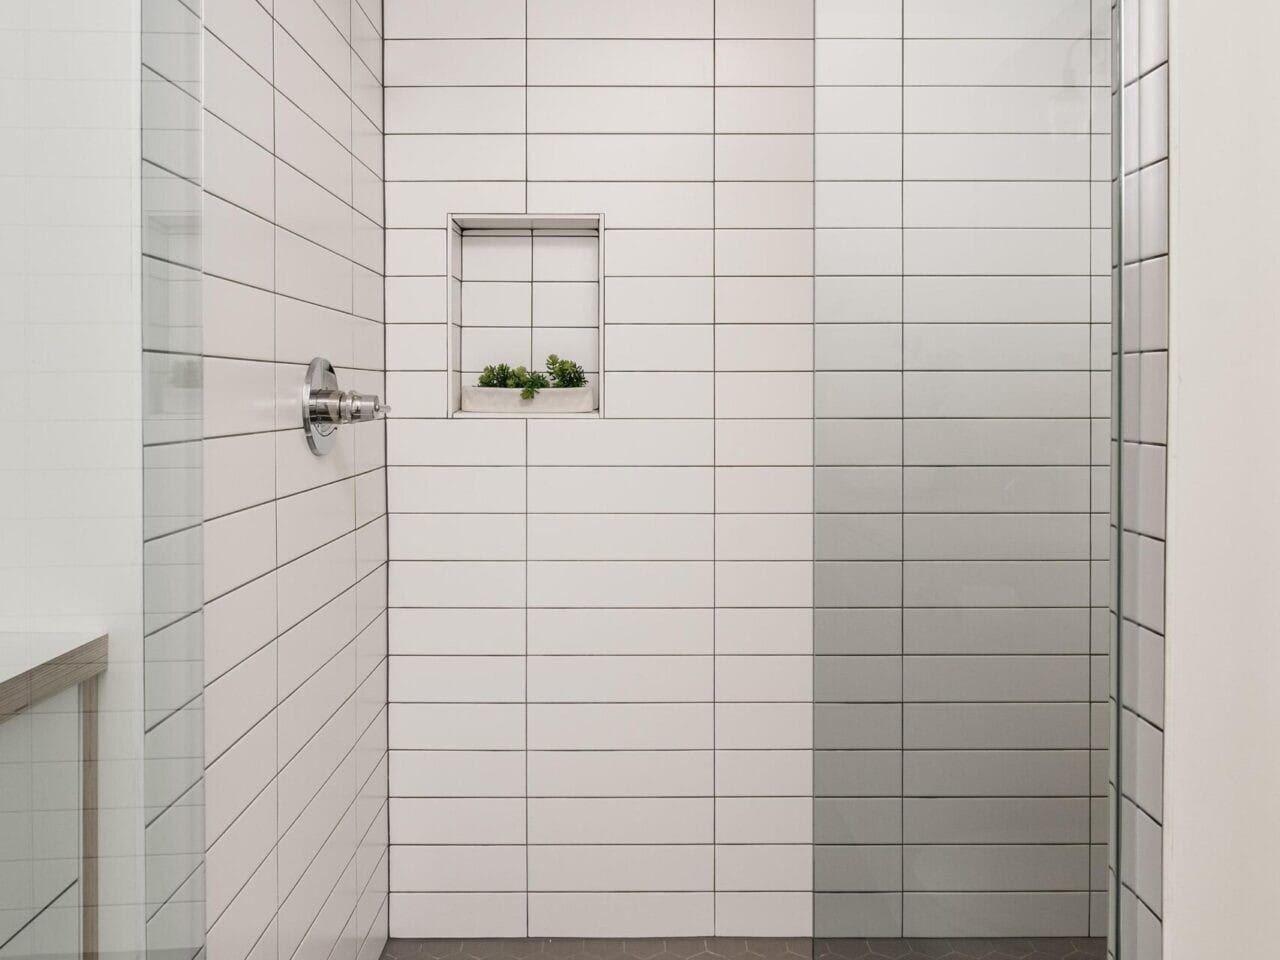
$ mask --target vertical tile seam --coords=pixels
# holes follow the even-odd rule
[[[1165,828],[1165,727],[1167,723],[1167,693],[1166,671],[1168,659],[1168,594],[1167,583],[1169,476],[1169,404],[1170,380],[1168,375],[1171,345],[1170,331],[1169,296],[1172,272],[1173,246],[1167,242],[1165,254],[1166,266],[1163,285],[1165,307],[1161,319],[1164,347],[1165,389],[1160,399],[1163,409],[1164,429],[1161,436],[1165,460],[1164,483],[1161,490],[1163,498],[1161,556],[1161,667],[1162,694],[1161,703],[1160,752],[1161,766],[1159,800],[1162,815],[1158,823],[1161,838],[1160,893],[1158,921],[1161,929],[1160,955],[1163,955],[1163,915],[1165,910],[1163,840]],[[1168,0],[1158,0],[1164,9],[1164,35],[1165,57],[1152,73],[1164,66],[1166,73],[1164,91],[1165,135],[1162,144],[1163,161],[1169,166],[1162,199],[1166,224],[1170,218],[1173,159],[1170,138],[1171,46],[1169,42]]]
[[[529,682],[529,646],[528,642],[529,604],[528,588],[529,574],[529,504],[528,486],[529,464],[529,421],[527,417],[524,421],[524,629],[524,768],[525,775],[524,792],[525,832],[524,838],[525,860],[525,922],[526,936],[532,936],[530,910],[531,906],[529,860],[530,841],[529,832]],[[531,236],[531,255],[532,259],[532,240]]]
[[[906,936],[905,887],[905,707],[905,565],[905,296],[905,22],[905,2],[901,8],[899,28],[900,58],[899,100],[900,112],[900,179],[899,186],[900,292],[899,315],[900,345],[899,373],[900,393],[899,427],[900,441],[900,509],[899,514],[900,536],[900,552],[899,649],[898,654],[899,676],[899,872],[899,934]]]
[[[1110,468],[1115,474],[1108,478],[1115,531],[1113,565],[1108,578],[1112,593],[1108,623],[1108,647],[1114,661],[1114,701],[1109,712],[1109,743],[1114,753],[1110,772],[1115,782],[1110,785],[1108,809],[1109,837],[1112,847],[1109,856],[1110,892],[1108,910],[1115,937],[1109,945],[1116,960],[1122,959],[1121,903],[1123,898],[1121,820],[1124,752],[1121,748],[1124,709],[1122,637],[1123,617],[1122,584],[1124,529],[1124,473],[1121,466],[1124,443],[1124,315],[1125,151],[1127,143],[1124,103],[1125,91],[1125,71],[1126,17],[1129,0],[1115,0],[1112,28],[1116,35],[1112,42],[1114,56],[1113,77],[1109,85],[1112,99],[1112,176],[1117,184],[1112,203],[1113,228],[1120,232],[1113,242],[1112,320],[1119,320],[1118,329],[1112,331],[1112,359],[1115,369],[1110,408],[1112,425],[1108,432]]]
[[[717,740],[718,608],[717,596],[718,556],[717,527],[718,505],[716,497],[718,485],[716,384],[717,374],[716,342],[717,326],[717,246],[716,242],[718,177],[715,164],[718,135],[716,114],[718,88],[716,72],[718,39],[718,17],[717,0],[712,0],[712,134],[712,231],[711,288],[711,360],[712,490],[711,494],[712,530],[711,604],[712,608],[712,668],[711,689],[712,711],[711,722],[712,744],[712,866],[711,891],[712,895],[711,934],[719,935],[718,920],[718,744]]]
[[[274,369],[273,382],[278,374],[278,271],[278,259],[275,255],[278,214],[278,181],[277,170],[278,156],[276,52],[276,15],[274,5],[270,12],[272,30],[271,43],[271,150],[272,160],[271,179],[272,201],[272,356]],[[279,577],[275,575],[279,560],[279,517],[273,516],[274,557],[273,562],[272,591],[275,612],[274,667],[276,675],[275,710],[276,715],[273,745],[275,769],[270,781],[276,785],[273,848],[278,852],[280,838],[280,791],[278,787],[280,756],[278,713],[279,705],[279,652],[280,622]],[[278,917],[280,905],[280,866],[278,854],[274,861],[272,920],[267,929],[275,928],[275,953],[279,951]],[[272,505],[274,511],[279,499],[279,468],[278,457],[273,449],[273,478]]]
[[[529,28],[528,0],[524,1],[523,41],[524,73],[524,82],[522,91],[524,104],[524,122],[523,126],[524,160],[523,178],[524,182],[524,211],[527,215],[529,208],[529,135],[528,109],[529,77]],[[531,324],[530,339],[532,352],[532,283],[533,277],[531,268]],[[526,421],[526,441],[527,439],[527,419]],[[532,247],[532,232],[531,234],[531,249]]]
[[[811,689],[810,694],[810,768],[811,772],[810,877],[810,937],[818,936],[816,837],[818,818],[817,795],[817,732],[816,699],[818,658],[816,653],[817,549],[817,525],[818,521],[817,484],[818,441],[817,436],[817,339],[816,315],[817,229],[816,225],[817,195],[816,159],[817,151],[817,4],[820,0],[813,0],[811,20],[811,57],[812,69],[811,92],[811,230],[811,369],[811,513],[810,560],[811,572],[809,620],[810,624]]]
[[[1086,636],[1089,659],[1090,720],[1088,727],[1089,764],[1086,773],[1085,791],[1090,803],[1090,843],[1084,880],[1086,894],[1086,936],[1093,931],[1093,885],[1092,862],[1093,840],[1092,828],[1094,732],[1093,715],[1094,607],[1092,566],[1094,562],[1093,442],[1093,380],[1095,373],[1090,373],[1090,387],[1087,398],[1090,429],[1089,441],[1088,508],[1089,513],[1087,550],[1090,559],[1089,596],[1089,613]],[[1093,345],[1094,293],[1092,251],[1094,219],[1093,198],[1095,175],[1091,168],[1088,197],[1091,246],[1091,258],[1088,302],[1090,330],[1090,351]],[[1089,43],[1091,62],[1090,95],[1088,127],[1092,169],[1094,121],[1093,91],[1096,80],[1092,75],[1095,40],[1094,9],[1091,4],[1089,11]],[[1090,366],[1092,372],[1093,360],[1091,355]]]
[[[386,636],[382,643],[382,660],[385,665],[384,676],[383,728],[386,760],[384,803],[387,814],[384,850],[386,889],[385,901],[389,936],[390,924],[390,859],[391,847],[390,816],[390,657],[389,653],[390,627],[390,522],[387,456],[387,440],[389,425],[384,414],[383,433],[382,485],[384,490],[383,514],[387,538],[387,550],[384,560],[383,609],[386,622]],[[386,148],[386,100],[385,65],[379,70],[381,87],[380,175],[383,196],[381,233],[382,245],[382,342],[383,346],[382,379],[382,396],[387,397],[387,323],[386,290],[387,257]],[[386,0],[379,0],[380,23],[377,30],[380,61],[385,64]],[[446,229],[445,243],[449,244],[449,233]],[[446,310],[445,322],[449,323]]]

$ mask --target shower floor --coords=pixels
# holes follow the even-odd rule
[[[533,939],[389,940],[382,960],[1102,960],[1107,955],[1104,938],[1027,939],[781,939],[706,938],[665,939]]]

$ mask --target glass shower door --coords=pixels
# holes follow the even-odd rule
[[[200,17],[179,0],[11,0],[0,11],[0,389],[9,432],[0,451],[0,809],[0,957],[194,954],[203,944],[203,848],[200,606],[201,574],[199,303]]]
[[[895,17],[818,17],[815,209],[815,936],[839,954],[838,939],[1065,940],[1084,956],[1101,956],[1106,928],[1110,267],[1108,18],[1086,0],[1017,4],[906,2]],[[823,72],[822,63],[856,55],[885,68]]]

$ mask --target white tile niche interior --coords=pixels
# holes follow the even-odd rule
[[[451,215],[448,222],[450,240],[448,256],[449,378],[449,415],[460,417],[530,416],[601,416],[604,409],[602,385],[604,313],[600,279],[603,272],[602,215],[485,216]],[[474,384],[486,365],[502,363],[542,371],[548,354],[574,360],[583,367],[595,394],[595,412],[588,414],[482,414],[461,412],[461,387]]]

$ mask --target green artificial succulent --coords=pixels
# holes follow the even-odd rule
[[[553,353],[546,359],[546,367],[551,380],[554,386],[560,388],[572,388],[584,386],[586,382],[586,374],[582,367],[575,362],[567,359],[562,359]]]
[[[514,373],[509,365],[503,363],[495,365],[486,366],[477,381],[479,386],[483,387],[504,388],[515,385],[508,383]]]
[[[521,387],[521,398],[528,400],[533,399],[540,390],[550,385],[548,378],[540,372],[529,373],[522,367],[518,367],[517,373],[523,372],[523,377],[519,378],[521,382],[514,385]]]
[[[586,376],[582,367],[571,360],[563,360],[555,355],[550,355],[546,362],[547,373],[531,372],[524,366],[511,367],[504,363],[486,366],[478,378],[477,384],[481,387],[520,389],[522,399],[532,400],[541,389],[579,387],[586,384]]]

